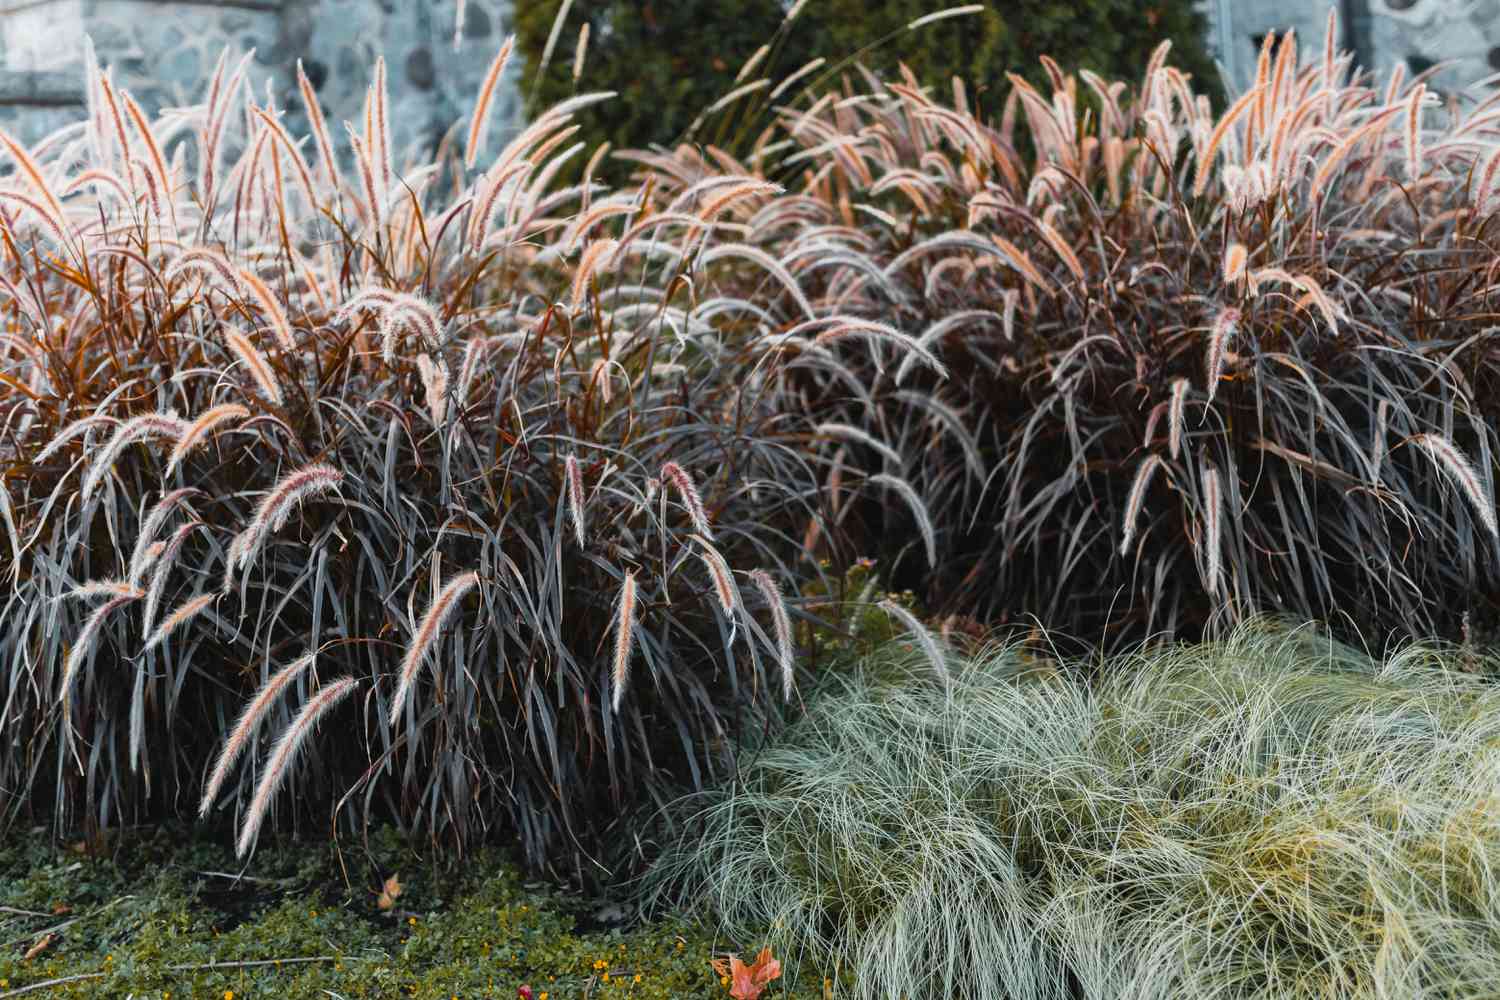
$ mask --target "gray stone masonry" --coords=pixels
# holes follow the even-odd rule
[[[510,27],[510,0],[467,0],[455,49],[456,0],[0,0],[0,125],[28,143],[83,117],[82,53],[85,34],[92,38],[101,62],[113,67],[114,79],[149,110],[200,103],[221,50],[227,45],[235,54],[256,50],[248,74],[262,103],[268,81],[295,134],[306,131],[294,71],[299,57],[316,89],[336,140],[343,141],[342,121],[359,119],[376,54],[386,55],[393,149],[431,148],[447,127],[466,115],[486,71]],[[519,120],[519,60],[514,60],[494,99],[491,141],[510,131],[499,124]]]
[[[1199,0],[1211,26],[1210,45],[1239,88],[1244,86],[1254,74],[1259,40],[1269,31],[1283,32],[1295,26],[1300,45],[1322,45],[1329,6],[1338,10],[1341,19],[1340,46],[1358,52],[1359,63],[1384,81],[1395,63],[1404,62],[1410,71],[1419,72],[1438,63],[1451,62],[1451,66],[1436,76],[1432,85],[1442,90],[1455,90],[1478,82],[1500,71],[1500,0],[1338,0],[1330,5],[1329,0]]]
[[[467,0],[454,47],[458,0],[0,0],[0,125],[29,143],[82,116],[81,55],[85,34],[91,36],[102,60],[113,67],[114,78],[150,110],[198,102],[221,49],[256,50],[251,74],[263,99],[266,79],[295,132],[303,127],[294,74],[296,60],[303,59],[338,141],[343,140],[341,121],[359,118],[375,54],[386,54],[395,149],[431,148],[445,129],[466,113],[488,65],[510,25],[511,0]],[[1334,0],[1342,21],[1340,45],[1357,51],[1360,63],[1385,75],[1398,60],[1417,71],[1442,60],[1455,63],[1434,81],[1443,90],[1467,85],[1500,71],[1500,0]],[[1295,26],[1303,46],[1320,44],[1330,0],[1198,0],[1210,23],[1210,45],[1234,81],[1242,87],[1255,68],[1257,39]],[[496,97],[496,122],[520,121],[519,61],[515,59]],[[510,131],[502,126],[489,131],[494,143]]]

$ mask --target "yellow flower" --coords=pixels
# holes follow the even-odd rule
[[[610,979],[609,973],[607,971],[603,973],[602,980],[604,983],[608,983]]]
[[[641,983],[642,979],[642,975],[638,973],[634,976],[633,981],[636,985],[637,984]]]
[[[409,925],[415,926],[417,922],[416,918],[413,916],[409,918]]]
[[[539,1000],[548,1000],[549,995],[545,990],[539,994]]]
[[[223,995],[223,1000],[234,1000],[234,994],[232,990],[226,990]]]
[[[729,976],[720,976],[721,986],[729,986]]]

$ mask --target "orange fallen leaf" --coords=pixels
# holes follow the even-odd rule
[[[382,891],[376,901],[380,910],[390,910],[394,905],[396,900],[402,894],[403,888],[399,880],[399,872],[385,880]]]
[[[50,933],[45,935],[34,943],[24,954],[22,961],[29,961],[37,956],[47,949],[54,942],[55,936]]]
[[[781,976],[780,962],[772,957],[769,947],[765,947],[759,953],[754,963],[747,966],[736,956],[731,954],[726,961],[722,959],[713,959],[711,963],[717,974],[730,978],[730,996],[738,1000],[757,1000],[770,982]]]

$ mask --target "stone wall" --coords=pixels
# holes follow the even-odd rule
[[[267,79],[295,131],[303,128],[293,72],[302,59],[339,141],[344,136],[339,121],[358,119],[375,54],[385,53],[396,148],[432,147],[445,129],[465,114],[499,43],[510,30],[511,0],[467,0],[455,48],[457,0],[0,0],[0,125],[30,143],[83,115],[81,52],[85,35],[91,36],[102,61],[114,67],[115,78],[149,109],[192,104],[200,99],[220,50],[256,51],[250,73],[263,100]],[[1341,16],[1341,45],[1356,50],[1361,64],[1385,75],[1398,60],[1417,72],[1444,59],[1455,64],[1436,78],[1437,87],[1454,90],[1500,71],[1500,0],[1335,0]],[[1232,79],[1242,87],[1253,73],[1259,41],[1266,33],[1295,27],[1304,45],[1321,42],[1328,0],[1199,0],[1210,24],[1210,44]],[[515,60],[496,98],[496,121],[520,121],[519,61]],[[509,130],[492,128],[493,142]]]
[[[509,0],[468,0],[455,48],[455,0],[0,0],[0,124],[29,143],[83,115],[81,46],[86,33],[93,40],[101,61],[114,67],[114,78],[149,110],[200,102],[221,49],[256,52],[249,72],[261,102],[269,79],[279,107],[288,110],[294,132],[303,129],[294,68],[301,58],[337,139],[342,139],[341,120],[359,120],[376,53],[386,55],[394,149],[433,146],[446,128],[466,114],[491,60],[511,26]],[[518,62],[514,61],[495,99],[495,122],[519,120]],[[490,135],[500,137],[507,129],[492,127]]]
[[[1453,65],[1436,76],[1433,84],[1442,90],[1456,90],[1483,80],[1500,69],[1500,0],[1340,0],[1332,5],[1339,10],[1341,22],[1340,46],[1357,51],[1360,65],[1375,70],[1382,80],[1399,61],[1416,73],[1438,63],[1451,61]],[[1201,5],[1211,24],[1211,48],[1239,86],[1244,86],[1254,74],[1259,40],[1268,32],[1295,27],[1301,44],[1321,44],[1330,3],[1325,0],[1201,0]]]

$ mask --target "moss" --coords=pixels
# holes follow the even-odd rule
[[[601,927],[590,917],[600,902],[523,880],[508,857],[491,848],[451,870],[435,867],[389,830],[358,846],[287,843],[259,852],[238,881],[226,876],[239,871],[226,847],[167,828],[131,832],[95,855],[12,834],[0,847],[0,907],[0,941],[0,994],[38,982],[80,975],[92,977],[59,984],[44,995],[59,997],[271,997],[304,996],[449,998],[514,997],[520,984],[530,984],[535,996],[646,999],[726,996],[708,960],[723,951],[753,952],[761,941],[725,941],[709,926],[674,917],[646,924]],[[788,962],[787,972],[766,997],[821,997],[821,976]],[[378,906],[378,889],[389,876],[398,874],[402,889],[388,912]],[[30,961],[23,954],[51,929],[53,941]]]

